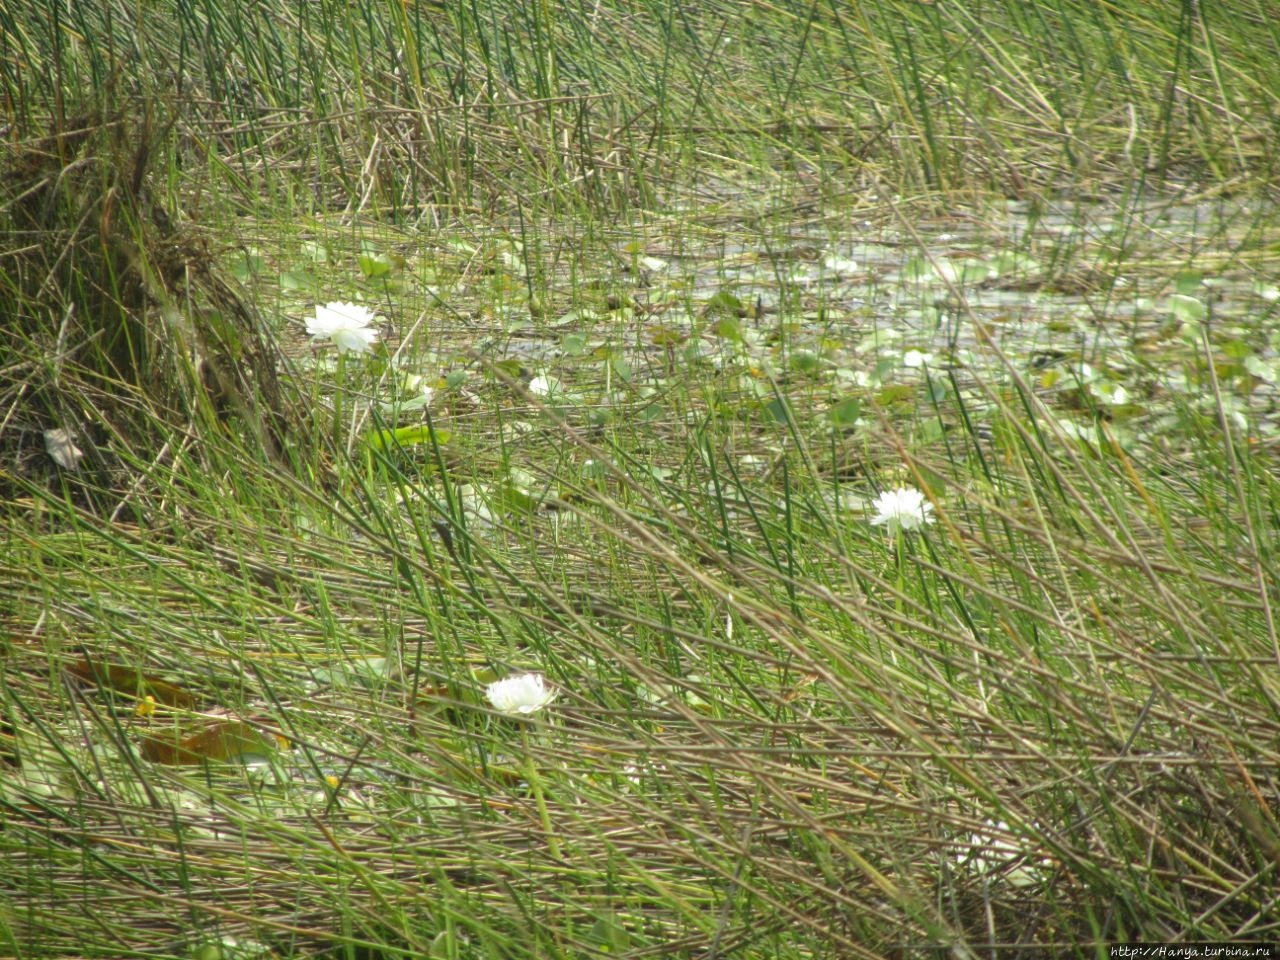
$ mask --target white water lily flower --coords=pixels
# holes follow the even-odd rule
[[[871,521],[872,525],[886,525],[890,535],[895,534],[898,529],[909,531],[933,522],[933,518],[929,515],[933,509],[932,503],[928,502],[920,491],[909,488],[900,488],[881,493],[872,504],[877,514]]]
[[[962,847],[952,858],[958,867],[970,869],[979,876],[994,875],[1015,887],[1026,887],[1042,882],[1053,865],[1048,858],[1036,858],[1021,839],[1014,835],[1007,822],[987,820],[983,831],[973,833],[964,839]]]
[[[543,675],[529,673],[511,677],[489,684],[486,690],[486,696],[495,709],[508,715],[530,715],[551,703],[555,698],[556,694],[555,690],[547,687]]]
[[[903,366],[910,368],[917,368],[933,364],[933,355],[914,349],[907,351],[903,357]]]
[[[315,340],[329,340],[337,346],[340,354],[351,352],[367,354],[378,338],[378,330],[371,325],[377,318],[368,308],[353,303],[340,301],[316,306],[316,315],[306,321],[306,332]]]
[[[529,392],[534,396],[546,398],[552,398],[563,394],[564,389],[560,381],[554,377],[543,375],[533,377],[528,385]]]

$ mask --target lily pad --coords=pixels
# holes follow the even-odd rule
[[[382,429],[371,431],[367,438],[370,447],[381,452],[396,447],[406,447],[425,443],[444,444],[449,440],[451,435],[447,429],[434,428],[421,423],[393,429]]]

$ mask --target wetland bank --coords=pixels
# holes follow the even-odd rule
[[[433,958],[1095,956],[1110,943],[1275,941],[1277,828],[1276,446],[1280,279],[1275,192],[1277,33],[1267,6],[1098,6],[1048,4],[224,5],[23,4],[0,16],[6,107],[0,403],[4,633],[0,703],[0,944],[13,956]]]

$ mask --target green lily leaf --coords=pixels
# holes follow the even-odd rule
[[[854,397],[846,397],[834,404],[828,411],[828,416],[833,425],[837,427],[845,427],[855,425],[860,417],[861,411],[861,399]]]
[[[446,429],[433,429],[426,424],[414,424],[408,426],[392,429],[379,429],[370,432],[366,440],[373,449],[383,451],[399,446],[404,447],[425,443],[443,444],[447,442],[452,434]]]
[[[1169,308],[1172,315],[1177,319],[1183,322],[1192,322],[1204,319],[1207,315],[1207,310],[1204,304],[1197,298],[1181,294],[1172,294],[1169,299]]]

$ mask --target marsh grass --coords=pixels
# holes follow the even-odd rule
[[[25,6],[3,13],[8,100],[27,155],[58,158],[24,182],[57,197],[52,243],[33,258],[19,190],[4,197],[8,229],[3,405],[5,516],[0,942],[14,956],[647,957],[991,956],[1050,950],[1083,957],[1116,940],[1275,940],[1277,709],[1273,320],[1274,226],[1264,203],[1223,199],[1267,190],[1276,83],[1256,39],[1272,28],[1263,4],[1194,19],[1166,6],[995,5],[981,21],[951,4],[826,7],[301,5]],[[338,362],[301,337],[302,319],[316,301],[356,298],[383,316],[381,352]],[[221,410],[156,312],[171,303],[253,376],[235,382],[243,403]],[[875,493],[901,485],[925,492],[937,522],[891,539],[867,521]],[[546,674],[558,701],[526,721],[490,709],[485,684],[525,670]],[[94,88],[127,118],[151,110],[153,126],[90,125],[93,150],[68,149],[70,104]],[[57,466],[41,449],[42,430],[91,423],[83,467]],[[154,210],[202,233],[170,270],[136,271],[152,250],[176,248]],[[991,193],[1026,197],[1021,236],[1009,234]],[[1211,229],[1169,212],[1216,197]],[[115,234],[107,200],[124,200],[132,218]],[[66,324],[91,306],[101,327]],[[135,330],[123,354],[102,343]]]

